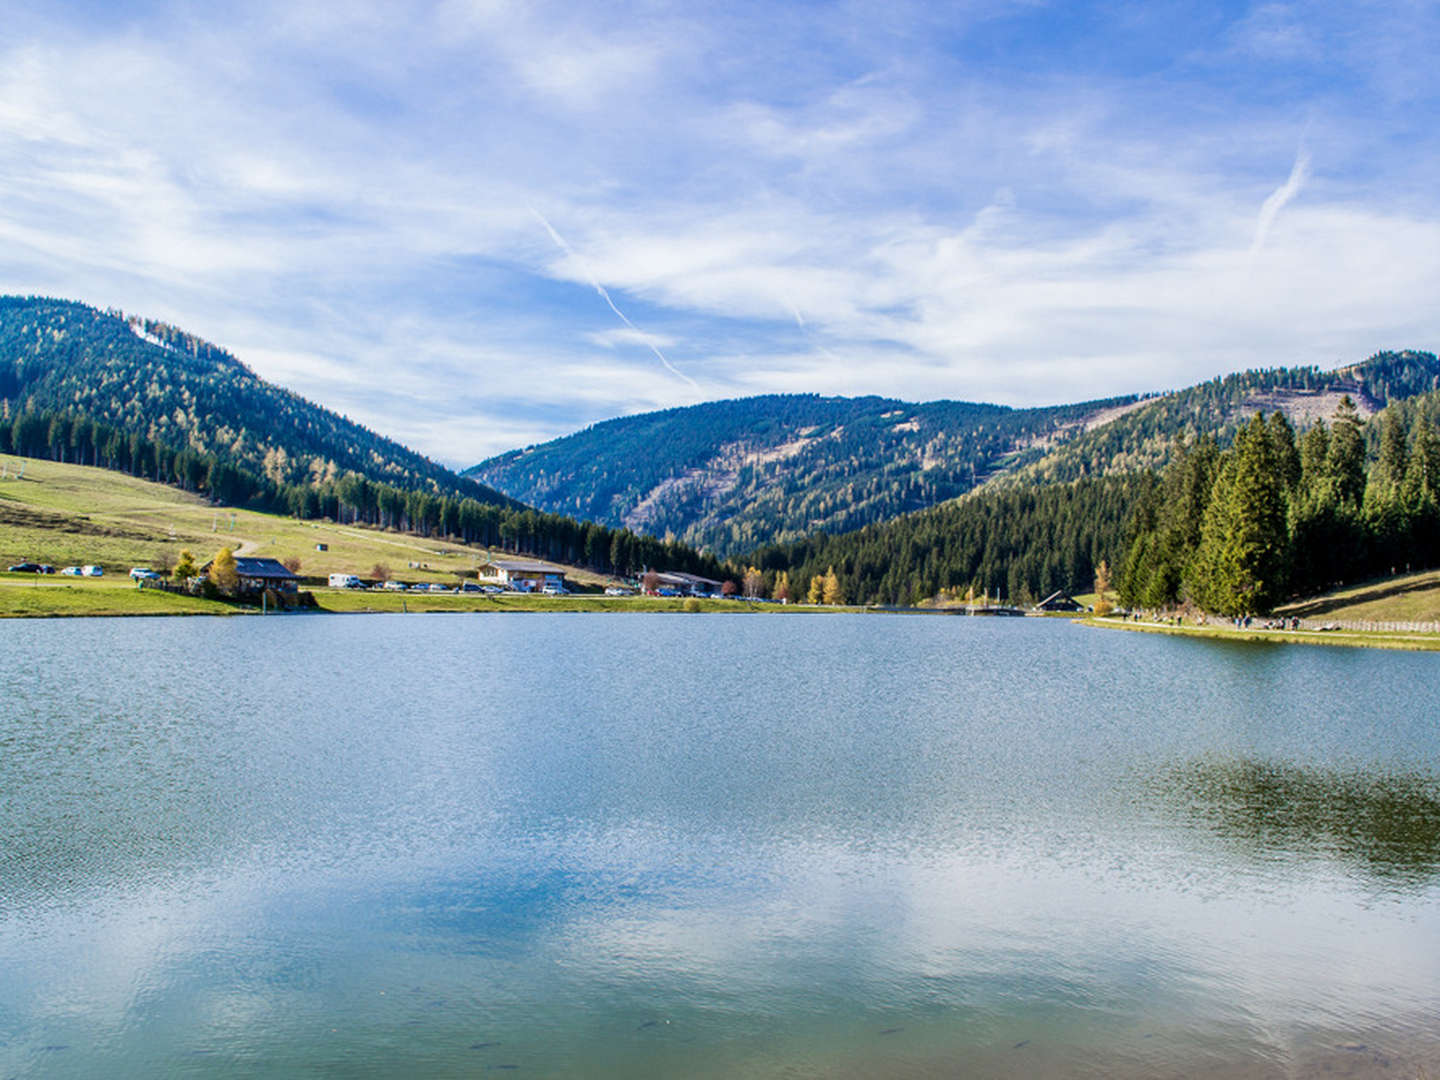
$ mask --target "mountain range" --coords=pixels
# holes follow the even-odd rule
[[[1430,352],[1382,352],[1365,361],[1328,372],[1312,366],[1247,371],[1168,393],[1031,409],[952,401],[913,403],[891,399],[776,395],[704,404],[605,421],[575,434],[489,459],[464,473],[536,507],[681,540],[728,556],[822,532],[840,534],[945,502],[978,488],[1018,484],[1035,485],[1159,468],[1169,461],[1177,447],[1205,432],[1226,443],[1240,424],[1257,411],[1284,411],[1299,427],[1332,413],[1340,398],[1348,393],[1366,416],[1396,400],[1440,388],[1440,363]]]
[[[1123,548],[1128,510],[1181,447],[1207,434],[1224,446],[1253,413],[1282,411],[1303,429],[1350,395],[1363,418],[1394,403],[1440,402],[1440,360],[1426,351],[1385,352],[1331,371],[1312,366],[1254,369],[1172,392],[1026,409],[971,402],[777,395],[717,402],[610,420],[561,439],[496,457],[458,474],[408,448],[261,378],[225,350],[167,324],[60,299],[0,297],[0,448],[140,471],[225,500],[225,492],[306,518],[326,516],[498,545],[620,574],[659,564],[713,575],[754,561],[773,574],[789,566],[813,577],[841,550],[875,597],[917,597],[970,562],[982,581],[1002,572],[1037,589],[1047,582],[1077,583]]]

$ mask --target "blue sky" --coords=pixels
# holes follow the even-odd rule
[[[163,318],[228,347],[260,373],[455,466],[620,414],[754,393],[790,391],[1039,404],[1174,387],[1244,367],[1356,361],[1379,349],[1440,346],[1440,7],[1433,3],[1105,3],[527,4],[472,0],[433,3],[71,4],[9,0],[0,48],[0,291],[57,295]]]

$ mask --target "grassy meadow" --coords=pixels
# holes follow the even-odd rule
[[[21,459],[0,455],[0,567],[28,560],[57,566],[98,563],[110,574],[122,574],[138,564],[163,569],[173,565],[182,548],[190,548],[199,563],[229,545],[239,555],[299,559],[301,577],[321,580],[334,571],[369,577],[377,565],[387,566],[395,578],[409,582],[438,582],[452,586],[491,556],[487,549],[367,528],[306,521],[252,511],[213,506],[202,498],[172,488],[104,469],[24,459],[24,477],[16,479]],[[575,570],[570,576],[581,583],[601,583],[604,577]]]

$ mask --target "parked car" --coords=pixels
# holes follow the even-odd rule
[[[129,572],[130,578],[137,581],[146,580],[160,580],[162,575],[148,568],[136,567],[132,567]]]
[[[440,583],[431,583],[427,586],[424,586],[425,590],[432,593],[448,593],[452,591],[448,586]]]
[[[557,596],[566,594],[567,590],[561,585],[554,583],[547,583],[541,590],[544,595]]]
[[[23,563],[12,565],[7,568],[8,572],[21,573],[39,573],[43,572],[40,564],[29,562],[23,562]]]
[[[78,566],[67,566],[60,571],[60,574],[68,576],[82,576],[83,574],[82,568]]]
[[[103,568],[98,565],[90,564],[81,567],[82,576],[93,577],[101,577],[104,573]]]
[[[464,582],[459,586],[459,591],[463,593],[474,593],[483,592],[482,588],[478,583],[472,582]]]
[[[483,592],[491,595],[503,593],[505,589],[499,585],[488,584],[481,587]]]
[[[405,591],[408,587],[405,583],[392,580],[383,583],[382,588],[388,591]]]
[[[621,586],[616,586],[612,585],[605,588],[604,595],[613,597],[634,595],[634,590]]]

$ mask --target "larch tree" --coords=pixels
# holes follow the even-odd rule
[[[233,551],[228,547],[223,547],[212,560],[208,573],[209,579],[214,586],[223,593],[233,594],[239,585],[239,579],[237,565]]]

